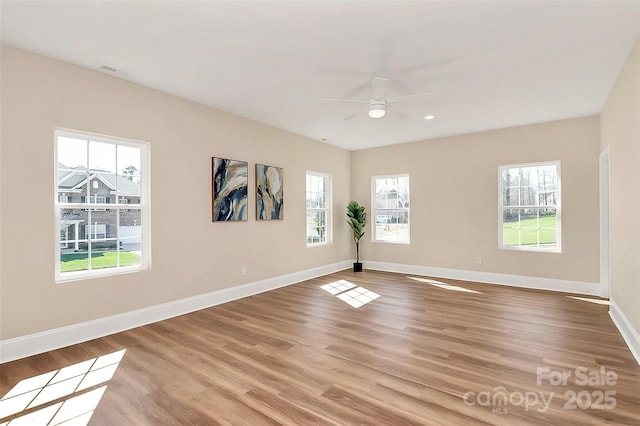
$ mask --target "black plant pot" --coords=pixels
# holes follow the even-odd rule
[[[363,264],[360,262],[355,262],[357,263],[353,263],[353,272],[362,272],[363,270]]]

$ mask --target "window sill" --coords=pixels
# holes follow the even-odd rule
[[[95,278],[100,278],[145,271],[149,269],[148,267],[138,266],[132,266],[130,267],[122,267],[118,269],[111,268],[102,270],[84,271],[79,271],[59,273],[56,277],[55,283],[63,283],[77,281],[87,280]]]

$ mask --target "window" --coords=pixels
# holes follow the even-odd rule
[[[149,208],[147,197],[149,190],[148,149],[147,144],[119,139],[87,134],[57,130],[55,134],[56,174],[56,235],[59,235],[56,271],[56,280],[60,281],[146,269],[149,264],[150,253],[148,241]]]
[[[504,249],[561,252],[561,213],[560,182],[560,162],[550,162],[501,166],[499,170],[499,248]]]
[[[107,203],[107,198],[106,196],[90,195],[89,198],[88,202],[90,203],[103,204]]]
[[[84,239],[92,238],[95,240],[101,239],[105,239],[107,235],[107,224],[95,224],[84,227],[85,231]]]
[[[109,202],[107,197],[106,196],[90,195],[86,201],[84,196],[83,198],[82,196],[82,201],[94,204],[105,204]],[[95,211],[106,211],[106,209],[102,208],[98,209],[95,209]],[[94,185],[94,189],[98,187]],[[93,184],[97,183],[94,180]]]
[[[373,218],[369,218],[372,224],[373,241],[378,242],[399,243],[410,244],[409,209],[410,205],[409,174],[398,174],[400,175],[378,176],[372,178]]]
[[[331,231],[330,227],[331,209],[331,200],[330,195],[331,181],[331,177],[326,174],[311,172],[307,172],[306,177],[306,228],[307,246],[311,246],[327,244],[331,242]]]

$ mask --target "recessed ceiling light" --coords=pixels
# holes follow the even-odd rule
[[[423,118],[425,118],[425,120],[432,120],[436,117],[433,115],[427,115]]]

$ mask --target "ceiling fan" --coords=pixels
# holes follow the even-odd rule
[[[372,93],[369,101],[365,101],[345,99],[321,99],[321,101],[342,102],[368,104],[368,115],[372,118],[381,118],[385,116],[388,103],[389,104],[394,103],[402,99],[435,94],[439,92],[428,92],[408,95],[391,98],[385,98],[388,83],[388,79],[379,77],[374,77],[371,82]],[[343,119],[348,120],[356,116],[357,112]]]

